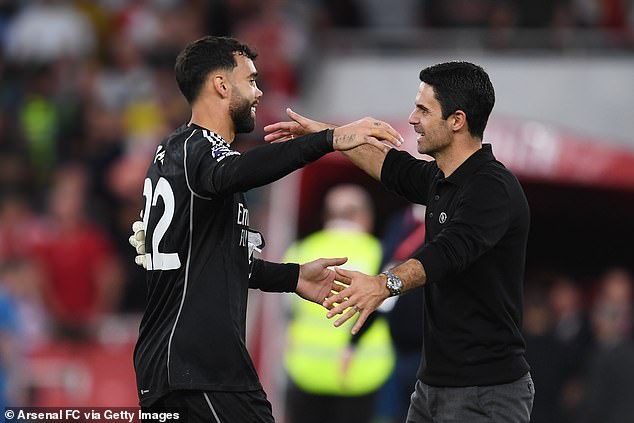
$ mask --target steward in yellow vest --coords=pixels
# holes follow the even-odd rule
[[[374,401],[373,395],[389,377],[395,362],[388,325],[384,318],[378,317],[356,342],[348,363],[344,357],[352,347],[350,331],[354,323],[353,319],[337,329],[325,316],[327,310],[322,306],[297,298],[292,298],[292,316],[288,330],[288,345],[285,355],[285,364],[294,389],[298,390],[304,396],[358,397],[367,396],[369,400],[364,406],[370,410],[356,410],[354,422],[362,422],[361,413],[366,412],[372,418]],[[326,198],[326,228],[309,236],[291,246],[285,257],[285,261],[301,262],[326,255],[348,257],[348,262],[342,267],[372,274],[378,274],[382,256],[380,242],[368,232],[372,224],[370,200],[360,201],[368,195],[358,187],[349,185],[335,188]],[[291,423],[307,422],[311,413],[315,421],[321,421],[314,414],[321,410],[305,409],[293,419],[293,396],[289,394],[289,411]],[[322,421],[334,422],[343,411],[324,404],[327,414]],[[354,214],[369,214],[371,220],[367,223]]]

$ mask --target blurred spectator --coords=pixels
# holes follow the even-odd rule
[[[573,10],[575,11],[575,23],[581,27],[590,27],[597,26],[601,21],[601,11],[602,0],[572,0],[571,2]]]
[[[4,46],[6,41],[5,39],[7,30],[10,22],[13,17],[18,9],[18,0],[5,0],[0,2],[0,46]]]
[[[582,410],[578,423],[634,423],[634,402],[631,397],[634,390],[634,343],[629,340],[605,352],[594,362],[587,381]]]
[[[72,2],[64,0],[33,0],[25,8],[21,10],[11,23],[7,33],[6,54],[11,60],[21,63],[27,62],[36,63],[49,63],[64,57],[78,58],[87,56],[94,51],[96,44],[94,31],[88,20],[73,6]]]
[[[598,293],[592,309],[592,323],[597,351],[608,350],[630,338],[632,333],[632,279],[625,269],[612,269],[604,276],[600,283]]]
[[[0,192],[0,263],[6,261],[23,258],[32,255],[35,247],[42,239],[44,235],[44,228],[42,223],[34,214],[29,205],[24,193],[12,190],[7,190],[4,192]]]
[[[562,364],[564,375],[564,384],[562,388],[561,397],[558,406],[561,411],[559,421],[564,422],[573,421],[581,402],[583,370],[588,360],[588,356],[592,343],[592,334],[583,301],[583,296],[579,284],[566,276],[556,276],[550,289],[548,298],[554,321],[554,335],[559,348],[563,348],[563,353],[566,359]]]
[[[503,1],[494,2],[488,17],[488,27],[489,29],[487,45],[492,48],[506,48],[512,45],[513,39],[516,33],[518,16],[513,0],[505,0]]]
[[[423,331],[423,290],[419,289],[402,296],[395,297],[394,307],[386,312],[396,356],[395,368],[387,382],[380,390],[377,409],[377,415],[389,422],[398,423],[406,421],[411,395],[414,391],[417,371],[421,362]],[[409,258],[415,250],[423,244],[425,235],[425,227],[424,223],[426,206],[414,204],[396,215],[391,221],[382,239],[383,255],[382,269],[394,267]]]
[[[43,65],[29,69],[26,80],[24,96],[17,110],[20,132],[26,142],[30,159],[30,165],[34,169],[37,180],[41,182],[47,179],[58,159],[61,147],[57,142],[60,138],[61,120],[60,108],[55,100],[55,95],[58,85],[51,65]]]
[[[289,388],[287,404],[289,422],[294,423],[326,422],[333,423],[369,423],[373,415],[376,392],[385,381],[392,369],[394,359],[387,325],[384,319],[379,318],[352,344],[350,332],[352,321],[336,329],[324,316],[325,309],[319,305],[293,298],[292,318],[288,331],[288,346],[285,356],[285,362],[291,381]],[[371,199],[362,188],[352,185],[342,185],[332,189],[327,193],[324,203],[324,229],[310,235],[303,240],[291,246],[284,260],[291,262],[301,262],[323,256],[348,257],[346,268],[377,273],[382,255],[379,241],[370,234],[374,221]]]
[[[109,39],[108,50],[108,62],[98,70],[93,82],[94,96],[96,103],[112,110],[122,110],[135,101],[151,98],[154,88],[152,81],[152,71],[145,62],[140,49],[133,43],[127,41],[123,35],[117,34]]]
[[[150,49],[144,51],[151,57],[156,50],[170,51],[172,56],[170,63],[170,69],[172,67],[175,57],[182,48],[191,41],[207,35],[205,17],[204,13],[206,1],[199,0],[195,1],[170,0],[164,5],[158,8],[160,20],[161,28],[160,34],[156,44]]]
[[[20,353],[29,353],[49,340],[50,322],[42,299],[42,273],[33,259],[25,257],[13,259],[3,262],[0,281],[4,291],[14,304],[17,318],[20,324]]]
[[[256,18],[246,21],[237,28],[238,37],[254,47],[258,52],[258,83],[267,96],[265,102],[258,108],[258,124],[265,124],[277,121],[280,111],[287,107],[298,92],[297,66],[302,60],[307,48],[307,38],[306,29],[295,24],[292,17],[287,14],[287,0],[276,0],[269,3]]]
[[[9,265],[5,263],[0,266],[0,408],[11,406],[18,406],[22,404],[20,389],[23,385],[20,376],[24,374],[21,370],[20,331],[20,323],[15,300],[8,291],[6,287],[6,274],[9,270]]]
[[[27,154],[20,150],[12,146],[2,146],[0,149],[0,197],[7,195],[13,195],[10,193],[19,193],[25,197],[32,191],[33,177],[33,171],[27,158]],[[28,200],[32,200],[29,196]]]
[[[49,200],[48,225],[46,237],[38,248],[37,255],[42,267],[44,278],[43,290],[46,302],[55,324],[56,335],[76,339],[84,339],[89,336],[104,313],[111,312],[117,304],[121,281],[119,265],[106,234],[98,225],[90,223],[85,210],[87,194],[87,178],[82,168],[75,166],[67,166],[58,171],[55,177]]]
[[[400,262],[407,258],[409,252],[414,251],[424,242],[425,236],[425,227],[424,225],[426,206],[415,204],[408,207],[391,218],[386,230],[381,241],[384,255],[383,256],[381,267],[384,268]]]
[[[541,286],[534,279],[526,288],[523,322],[523,329],[526,346],[526,356],[531,366],[531,372],[536,388],[536,396],[531,415],[531,422],[538,423],[560,422],[560,398],[566,375],[567,362],[570,358],[565,353],[563,346],[558,341],[553,331],[554,325],[554,317],[548,303],[547,287]]]
[[[602,8],[602,23],[605,27],[618,32],[624,31],[627,26],[627,18],[628,0],[604,0],[601,2]]]
[[[588,320],[585,315],[583,300],[583,296],[580,286],[569,277],[561,276],[557,276],[554,280],[549,292],[548,300],[554,317],[554,332],[557,339],[568,347],[571,355],[578,355],[580,351],[587,349],[591,341],[591,334]]]
[[[634,422],[634,402],[631,397],[634,390],[634,344],[631,337],[632,331],[632,277],[623,269],[613,269],[606,274],[600,283],[598,295],[592,311],[592,321],[597,345],[589,367],[579,421],[583,423],[597,422],[608,423],[621,423]]]
[[[120,9],[116,15],[116,24],[121,40],[125,40],[125,44],[135,49],[149,49],[157,46],[157,41],[161,33],[160,4],[149,0],[138,0],[136,1],[123,3],[124,7]]]

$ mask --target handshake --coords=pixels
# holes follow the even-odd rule
[[[381,305],[385,299],[390,296],[390,292],[387,288],[384,275],[370,276],[359,272],[347,270],[338,267],[346,262],[348,258],[322,258],[300,265],[298,284],[295,292],[304,299],[323,305],[328,311],[326,317],[330,319],[335,316],[342,315],[335,321],[334,326],[338,327],[357,314],[360,314],[351,332],[355,334],[360,330],[369,315]],[[142,221],[135,221],[132,226],[132,234],[129,238],[129,243],[136,251],[135,263],[147,270],[144,225]]]

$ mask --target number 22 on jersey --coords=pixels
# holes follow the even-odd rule
[[[150,178],[145,178],[143,194],[145,198],[145,204],[143,216],[143,221],[144,227],[147,233],[150,214],[153,206],[156,206],[159,197],[163,198],[164,208],[163,213],[155,227],[151,238],[152,246],[152,253],[146,253],[147,270],[172,270],[180,268],[181,264],[178,253],[165,253],[159,251],[159,245],[163,237],[167,231],[172,221],[174,215],[175,205],[174,193],[169,183],[165,178],[161,177],[158,181],[154,190]]]

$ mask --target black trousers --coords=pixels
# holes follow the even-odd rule
[[[187,423],[274,423],[271,405],[263,390],[243,392],[198,391],[187,390],[169,392],[150,407],[141,409],[145,412],[152,412],[164,409],[185,409],[187,414]]]
[[[302,391],[296,385],[290,384],[288,389],[287,398],[287,423],[369,423],[374,418],[376,391],[370,394],[359,396],[341,396],[319,395],[312,394]]]

